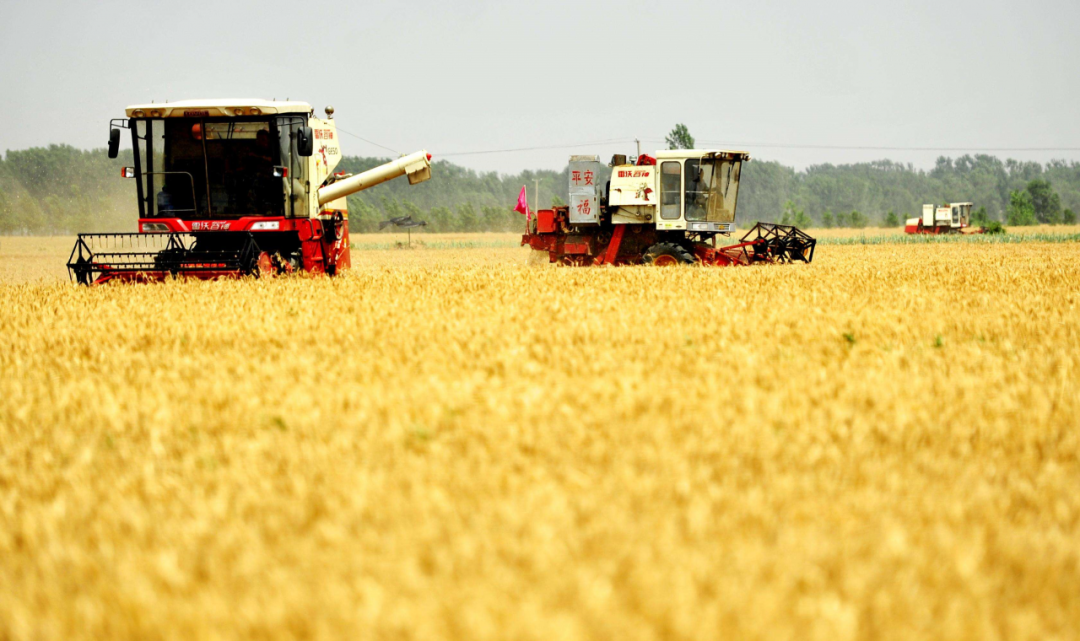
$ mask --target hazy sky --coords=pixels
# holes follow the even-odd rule
[[[533,2],[201,2],[0,2],[0,150],[64,142],[85,148],[105,146],[109,118],[122,117],[125,104],[207,97],[254,97],[305,100],[318,108],[334,104],[339,127],[404,153],[423,148],[468,167],[509,172],[527,168],[562,168],[569,153],[634,153],[633,137],[643,138],[643,150],[657,150],[674,123],[685,122],[701,147],[734,146],[795,166],[889,158],[929,168],[938,155],[961,155],[962,151],[853,149],[857,147],[952,148],[1068,148],[1072,151],[992,151],[999,156],[1044,161],[1054,157],[1080,160],[1080,3],[1076,0],[888,2],[711,1]],[[497,154],[451,155],[473,151],[614,141],[626,142]],[[388,155],[387,151],[346,135],[342,149],[348,155]]]

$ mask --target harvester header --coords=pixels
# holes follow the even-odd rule
[[[83,284],[115,279],[156,280],[179,274],[205,278],[233,275],[303,271],[332,274],[351,265],[346,196],[404,175],[413,185],[430,179],[430,153],[419,151],[353,176],[334,171],[343,156],[331,106],[326,108],[326,118],[318,118],[307,102],[250,99],[217,99],[131,105],[125,110],[128,117],[110,122],[109,155],[117,158],[123,130],[127,130],[133,147],[133,167],[125,167],[122,176],[134,179],[139,211],[139,233],[81,234],[68,262],[72,278]]]

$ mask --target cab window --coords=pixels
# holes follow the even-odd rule
[[[713,181],[713,164],[707,161],[703,164],[699,159],[685,160],[685,186],[684,195],[686,221],[707,221],[707,206],[709,199],[709,188]]]
[[[680,162],[674,161],[666,161],[661,164],[661,209],[660,214],[662,219],[680,219],[680,213],[682,190],[682,166]]]

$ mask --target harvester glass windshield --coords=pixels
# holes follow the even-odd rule
[[[208,119],[176,118],[136,121],[136,134],[140,142],[136,146],[140,178],[140,197],[143,201],[142,215],[147,217],[204,218],[235,218],[245,216],[294,216],[293,200],[288,197],[289,189],[302,177],[304,164],[295,151],[295,126],[285,117],[262,119]]]
[[[687,221],[729,223],[734,221],[741,165],[741,160],[705,158],[685,160],[685,217]]]

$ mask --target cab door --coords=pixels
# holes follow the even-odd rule
[[[666,159],[659,161],[659,168],[660,206],[657,221],[657,229],[664,230],[686,230],[686,224],[684,213],[683,184],[683,161],[679,159]]]

